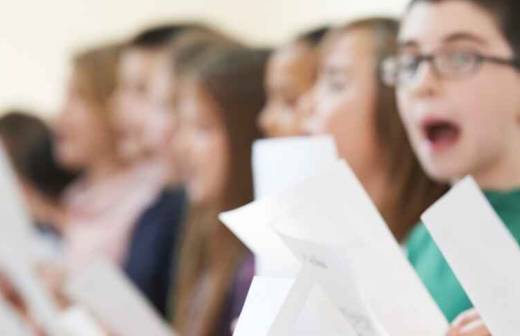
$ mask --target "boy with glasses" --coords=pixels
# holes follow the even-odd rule
[[[383,62],[383,77],[386,82],[397,87],[400,112],[415,151],[428,175],[440,182],[452,183],[467,175],[472,175],[485,191],[487,197],[516,240],[520,242],[520,65],[518,57],[520,50],[520,22],[516,17],[520,3],[514,0],[413,0],[403,21],[399,37],[400,45],[398,55]],[[472,304],[424,226],[420,224],[411,235],[407,244],[410,261],[449,320],[466,311],[454,323],[449,335],[491,335],[476,312],[469,310]]]

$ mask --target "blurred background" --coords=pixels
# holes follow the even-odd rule
[[[46,118],[55,115],[62,99],[63,88],[67,78],[69,56],[74,51],[98,42],[107,41],[126,37],[148,25],[174,19],[185,20],[193,19],[213,24],[230,34],[260,45],[273,45],[284,41],[300,31],[325,22],[343,22],[348,19],[371,14],[400,15],[408,0],[265,0],[261,1],[219,0],[53,0],[44,1],[24,0],[13,1],[2,0],[0,15],[0,111],[12,106],[20,106],[38,111]]]

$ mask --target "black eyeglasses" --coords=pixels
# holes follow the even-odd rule
[[[385,59],[382,65],[382,76],[384,83],[390,86],[405,86],[413,82],[420,66],[424,61],[432,64],[433,70],[440,78],[451,79],[461,79],[475,74],[481,67],[484,62],[514,67],[518,72],[520,69],[520,60],[515,57],[510,59],[492,56],[487,56],[473,50],[454,50],[441,50],[435,53],[422,55],[406,54],[405,53]]]

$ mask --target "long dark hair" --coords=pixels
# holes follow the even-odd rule
[[[223,123],[230,147],[230,169],[227,173],[225,192],[216,204],[202,207],[192,204],[180,253],[178,277],[176,285],[175,310],[175,327],[183,334],[193,334],[193,325],[189,325],[191,320],[195,319],[196,336],[204,336],[215,335],[236,270],[246,253],[246,249],[234,235],[224,226],[218,222],[217,216],[219,212],[243,205],[253,200],[253,191],[250,160],[252,143],[261,136],[256,124],[256,119],[265,101],[263,86],[265,64],[268,56],[268,52],[239,47],[220,47],[212,50],[190,71],[184,73],[183,80],[192,80],[211,97],[218,107],[218,113]],[[204,278],[211,282],[210,289],[205,293],[197,312],[197,316],[190,317],[191,306],[197,284]]]
[[[41,193],[54,201],[58,201],[63,192],[70,183],[76,178],[77,174],[66,170],[57,162],[53,150],[54,139],[51,130],[44,121],[37,117],[31,112],[18,109],[13,109],[6,112],[0,119],[0,137],[12,162],[14,168],[19,175],[30,183]]]

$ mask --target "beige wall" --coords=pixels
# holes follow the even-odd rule
[[[343,21],[350,18],[375,14],[399,15],[408,0],[197,0],[0,0],[0,110],[13,105],[26,106],[46,115],[52,115],[59,108],[63,85],[67,75],[67,64],[70,53],[78,48],[98,41],[114,39],[126,36],[144,25],[172,18],[199,18],[219,25],[222,29],[256,43],[279,43],[299,30],[327,21]]]

